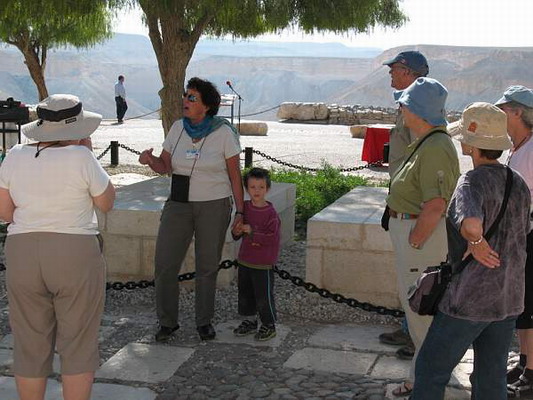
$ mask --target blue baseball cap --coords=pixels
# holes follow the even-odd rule
[[[404,65],[410,69],[418,73],[423,76],[426,76],[429,72],[429,68],[427,60],[423,54],[418,51],[405,51],[401,52],[392,59],[383,63],[382,65],[390,66],[395,63],[399,63]]]
[[[433,78],[422,77],[417,79],[407,88],[403,91],[397,102],[406,107],[413,113],[434,126],[447,125],[445,106],[448,93],[447,89],[438,81]]]
[[[530,89],[521,85],[514,85],[507,88],[504,93],[502,97],[493,105],[497,105],[496,106],[508,103],[513,101],[521,104],[529,108],[533,108],[533,90]]]

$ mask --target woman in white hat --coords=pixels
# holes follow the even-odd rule
[[[447,212],[448,244],[448,258],[454,273],[418,355],[412,400],[442,400],[452,372],[471,345],[474,350],[474,370],[470,378],[472,385],[472,398],[482,400],[499,400],[507,398],[506,385],[507,356],[516,318],[523,311],[524,279],[524,268],[526,256],[526,236],[529,231],[529,217],[530,195],[527,185],[517,172],[497,162],[503,151],[513,146],[507,134],[507,119],[505,113],[489,103],[474,103],[464,110],[461,120],[448,126],[449,131],[461,144],[463,154],[471,156],[474,168],[460,177]],[[506,196],[508,179],[510,186]],[[502,218],[497,219],[502,209]]]
[[[5,247],[10,326],[15,339],[13,368],[20,400],[44,400],[47,376],[51,374],[55,348],[60,356],[64,399],[89,400],[95,371],[99,367],[98,332],[104,305],[105,285],[105,265],[99,245],[95,207],[106,213],[112,208],[115,196],[113,185],[92,152],[89,136],[98,128],[102,116],[82,110],[82,104],[76,96],[57,94],[44,99],[37,107],[38,120],[22,126],[22,132],[36,143],[14,146],[0,167],[0,219],[10,223]]]

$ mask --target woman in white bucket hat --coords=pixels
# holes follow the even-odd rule
[[[526,256],[526,236],[529,231],[529,215],[530,195],[527,185],[518,173],[499,163],[498,159],[512,144],[507,134],[507,119],[505,113],[489,103],[478,102],[472,104],[465,109],[460,120],[448,125],[448,130],[461,144],[463,154],[471,156],[474,168],[460,177],[448,208],[447,216],[448,260],[455,274],[447,288],[418,355],[412,400],[442,400],[452,372],[471,345],[474,350],[474,369],[470,378],[472,385],[472,400],[499,400],[507,398],[506,381],[507,356],[516,318],[523,311],[524,279],[524,268]],[[508,182],[511,190],[506,196]],[[502,218],[497,218],[503,208]],[[471,253],[472,259],[466,259]]]
[[[15,339],[13,368],[20,400],[44,399],[47,376],[51,374],[55,348],[60,356],[64,399],[89,399],[95,370],[99,367],[98,332],[104,305],[105,285],[105,265],[99,245],[95,207],[106,213],[112,208],[115,196],[113,185],[92,152],[89,136],[97,129],[101,120],[100,115],[83,110],[82,104],[76,96],[57,94],[44,99],[37,107],[38,120],[22,126],[22,132],[36,143],[14,146],[0,167],[0,219],[10,222],[6,244],[7,283],[11,328]]]

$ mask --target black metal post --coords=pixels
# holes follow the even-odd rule
[[[251,147],[245,147],[245,168],[251,168],[253,164],[253,148]]]
[[[111,154],[111,165],[113,166],[117,166],[119,163],[119,142],[117,141],[111,141],[111,150],[110,148]]]

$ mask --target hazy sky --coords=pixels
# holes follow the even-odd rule
[[[425,44],[512,47],[533,46],[533,0],[404,0],[399,4],[410,20],[398,30],[385,30],[378,28],[368,34],[350,35],[319,34],[315,35],[305,35],[299,32],[285,32],[281,35],[264,35],[255,40],[281,41],[291,41],[340,42],[348,46],[388,48],[404,45]],[[139,12],[132,12],[117,24],[115,32],[146,34],[146,30],[142,25]]]

